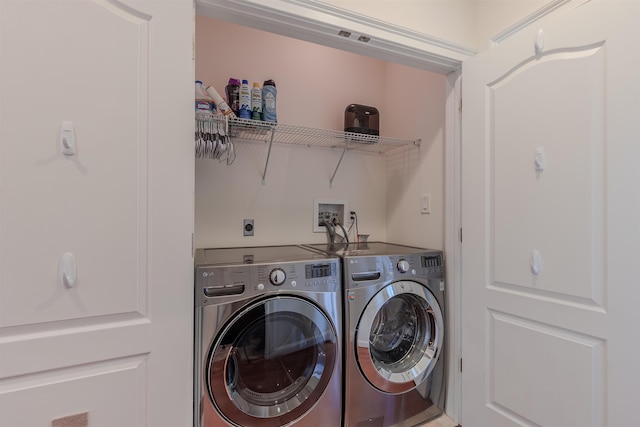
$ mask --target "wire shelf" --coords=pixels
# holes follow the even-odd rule
[[[265,142],[269,144],[269,150],[263,176],[264,183],[272,143],[276,143],[335,149],[339,149],[343,151],[330,182],[332,183],[345,151],[354,151],[381,154],[397,148],[420,146],[421,139],[409,140],[348,132],[321,129],[277,123],[273,123],[237,118],[229,118],[225,116],[208,113],[196,112],[196,122],[216,124],[224,123],[228,128],[228,135],[237,140]]]

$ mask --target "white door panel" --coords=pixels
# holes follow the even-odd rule
[[[3,297],[0,301],[0,322],[3,327],[136,311],[144,314],[146,309],[147,215],[148,37],[149,21],[113,7],[110,3],[82,2],[29,2],[25,5],[15,2],[3,5],[3,31],[6,39],[2,51],[4,64],[22,64],[3,70],[3,83],[22,90],[2,103],[8,115],[3,124],[7,143],[3,144],[2,185],[4,203],[2,207],[2,268]],[[72,252],[77,258],[78,282],[74,289],[67,291],[55,280],[61,257],[65,252]],[[76,134],[76,155],[62,155],[59,139],[60,125],[65,120],[73,120]],[[25,37],[23,14],[29,17],[29,24],[45,37]]]
[[[489,379],[489,390],[496,409],[510,415],[522,424],[527,425],[533,420],[540,426],[562,425],[571,426],[590,426],[594,418],[601,422],[605,406],[603,377],[596,375],[592,377],[592,372],[603,372],[605,357],[603,340],[569,330],[495,311],[490,311],[488,328],[490,369],[493,375]],[[557,396],[566,396],[562,400],[562,411],[548,410],[558,405]],[[532,358],[546,369],[531,369]],[[562,354],[562,360],[558,360],[558,354]]]
[[[3,411],[0,411],[0,425],[16,427],[50,426],[53,420],[86,413],[91,426],[129,426],[144,425],[145,415],[143,406],[136,403],[145,400],[146,360],[144,356],[138,356],[83,365],[52,371],[40,372],[3,381],[2,405]],[[78,425],[70,423],[65,425]]]
[[[640,249],[639,135],[640,95],[636,82],[640,67],[640,57],[632,42],[639,39],[640,5],[636,2],[593,1],[566,14],[543,21],[538,27],[527,29],[494,48],[463,64],[462,199],[463,244],[462,299],[463,394],[461,423],[466,427],[535,426],[619,426],[640,424],[640,409],[633,403],[640,380],[632,355],[640,351],[638,340],[633,339],[640,315],[633,307],[640,297],[636,284],[640,265],[629,256]],[[536,53],[536,40],[544,39],[542,52]]]
[[[490,193],[493,224],[490,237],[494,252],[494,277],[496,286],[517,287],[535,290],[560,299],[568,299],[588,304],[602,304],[604,186],[603,187],[604,149],[602,104],[603,96],[604,48],[600,47],[579,49],[568,55],[564,52],[551,53],[526,65],[512,69],[507,78],[489,84],[491,111],[488,119],[492,124],[490,155],[493,163]],[[544,274],[532,275],[528,266],[534,250],[544,255],[538,266]],[[543,170],[536,171],[535,162],[536,150],[542,152]],[[529,96],[530,88],[536,88],[536,96]]]
[[[0,0],[0,12],[0,306],[0,426],[49,426],[54,418],[88,411],[90,425],[121,426],[145,425],[166,426],[188,425],[191,421],[192,311],[193,153],[193,87],[193,3],[189,0],[156,1],[116,0],[68,1],[49,0],[21,2]],[[65,252],[74,254],[78,277],[73,287],[66,287],[60,279],[60,263]],[[75,154],[66,156],[62,151],[60,133],[62,121],[72,121],[75,132]],[[33,402],[44,402],[33,412]]]

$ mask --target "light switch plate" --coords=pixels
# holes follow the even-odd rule
[[[421,213],[424,214],[430,214],[431,212],[431,201],[430,194],[426,194],[421,196]]]

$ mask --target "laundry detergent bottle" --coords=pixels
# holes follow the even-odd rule
[[[277,121],[276,105],[277,97],[277,91],[276,86],[274,81],[272,79],[264,81],[262,92],[263,106],[263,120],[266,122],[271,122],[276,123]]]
[[[251,100],[252,120],[262,120],[262,90],[260,87],[258,82],[254,82],[251,92]]]
[[[215,109],[215,104],[212,98],[207,94],[202,82],[203,81],[197,80],[195,82],[195,110],[202,112],[213,112]]]
[[[251,119],[252,114],[251,111],[251,92],[248,84],[248,80],[243,79],[240,87],[240,104],[239,117],[245,119]]]
[[[228,104],[235,114],[239,116],[240,105],[240,101],[239,96],[241,83],[238,79],[230,78],[225,90]]]

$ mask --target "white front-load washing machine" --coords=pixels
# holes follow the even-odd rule
[[[336,427],[342,424],[342,327],[341,278],[339,259],[296,246],[271,246],[247,248],[197,249],[195,258],[194,423],[195,427],[280,427],[284,426],[307,427]]]
[[[343,264],[343,283],[345,319],[344,375],[344,427],[406,427],[419,425],[442,414],[444,409],[446,379],[444,345],[445,292],[443,254],[439,251],[378,242],[363,243],[317,244],[304,246],[330,254],[340,256]]]

